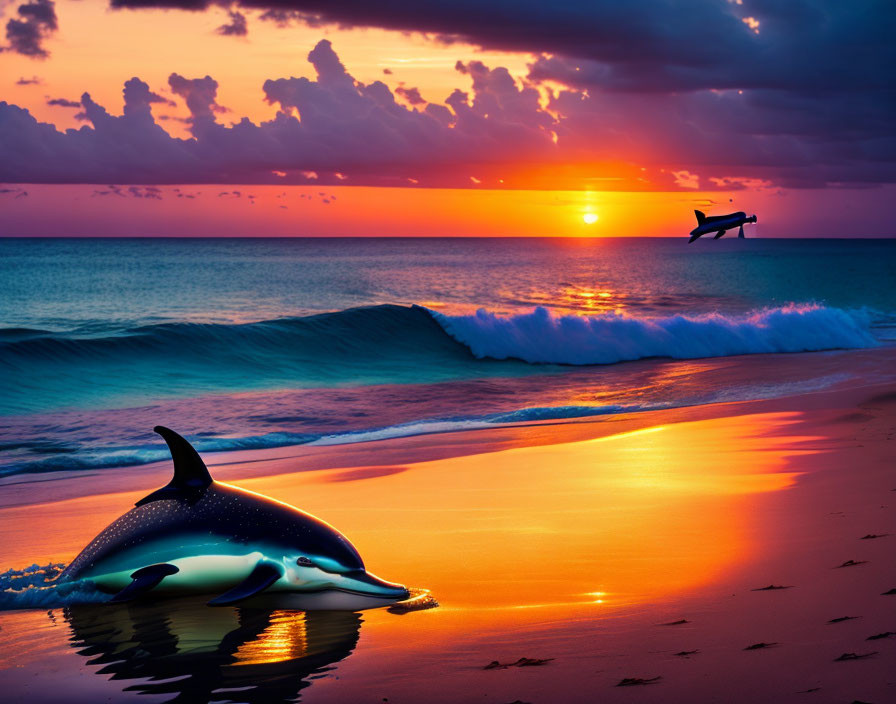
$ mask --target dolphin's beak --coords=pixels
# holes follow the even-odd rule
[[[402,585],[383,580],[363,570],[358,570],[343,575],[351,580],[357,585],[356,590],[377,598],[392,599],[398,601],[402,601],[409,598],[409,591]]]

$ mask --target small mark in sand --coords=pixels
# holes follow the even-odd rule
[[[842,568],[860,565],[869,562],[866,560],[858,560],[858,561],[850,559],[843,563],[837,566],[836,568]]]
[[[511,663],[501,663],[496,660],[491,662],[482,669],[486,670],[497,669],[506,669],[510,667],[522,667],[541,666],[551,662],[554,658],[541,659],[521,657],[519,660]]]
[[[686,619],[681,619],[679,620],[662,624],[660,625],[667,626],[672,626],[686,624],[690,622]]]
[[[896,595],[896,588],[894,588],[882,593],[882,595]]]
[[[834,660],[836,662],[841,661],[845,661],[863,659],[867,658],[872,657],[878,654],[877,650],[872,652],[860,654],[852,653],[845,653],[841,655]]]
[[[777,642],[771,642],[767,643],[765,642],[761,642],[750,645],[744,648],[745,651],[770,648],[779,645]]]
[[[661,680],[661,676],[658,676],[650,678],[625,678],[615,685],[617,687],[633,686],[654,684]]]
[[[694,649],[696,650],[682,651],[675,653],[675,656],[682,657],[686,658],[692,655],[700,652],[699,649]]]
[[[888,638],[892,636],[896,636],[896,632],[885,632],[870,636],[865,640],[875,640]]]
[[[820,691],[821,687],[815,687],[813,688],[809,688],[809,689],[796,692],[797,693],[811,693],[815,692]]]
[[[853,620],[861,617],[848,616],[844,616],[829,620],[828,623],[831,624],[837,623],[849,620]]]
[[[770,584],[764,587],[752,589],[751,591],[761,591],[780,590],[792,588],[792,585],[780,585]]]
[[[889,535],[888,533],[883,533],[885,534],[867,534],[859,539],[863,540],[867,540],[880,538],[885,537]]]
[[[389,476],[407,471],[409,467],[403,466],[372,466],[341,472],[326,477],[324,481],[331,482],[348,482]]]

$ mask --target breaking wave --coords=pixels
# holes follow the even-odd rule
[[[482,310],[474,315],[450,316],[418,306],[383,305],[304,317],[239,324],[172,323],[128,328],[99,336],[12,328],[0,329],[0,374],[17,381],[0,396],[0,415],[42,412],[68,408],[131,407],[166,397],[194,397],[202,394],[267,389],[312,388],[378,384],[426,383],[491,376],[515,376],[541,373],[533,364],[602,365],[647,358],[694,358],[761,353],[794,352],[870,347],[877,344],[870,314],[809,304],[791,305],[743,314],[676,315],[667,317],[640,317],[623,314],[559,316],[542,307],[525,314],[502,316]]]
[[[762,353],[786,353],[871,347],[878,344],[872,332],[869,314],[810,304],[792,305],[765,309],[741,315],[727,315],[716,313],[649,318],[640,318],[614,313],[586,316],[553,314],[542,306],[529,313],[503,317],[481,309],[474,315],[450,316],[435,312],[430,313],[449,335],[469,348],[478,359],[516,359],[531,363],[548,363],[574,365],[602,365],[648,358],[688,359]]]

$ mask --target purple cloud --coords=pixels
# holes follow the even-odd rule
[[[1,50],[10,51],[34,58],[45,58],[50,55],[42,46],[42,41],[58,29],[58,25],[55,10],[55,4],[53,0],[32,0],[17,7],[18,18],[9,19],[6,26],[6,37],[8,45]]]
[[[128,197],[142,199],[159,200],[163,199],[162,192],[160,188],[153,186],[128,186],[110,185],[103,189],[95,189],[90,197],[99,197],[114,196],[124,198]],[[174,189],[176,192],[180,189]]]
[[[395,93],[402,97],[412,106],[422,105],[427,102],[421,97],[418,87],[407,88],[400,86],[395,89]]]
[[[453,91],[443,103],[406,103],[410,90],[393,92],[381,80],[364,84],[350,75],[326,39],[307,55],[317,77],[269,79],[262,85],[266,101],[278,108],[275,118],[257,124],[245,118],[228,125],[217,121],[227,109],[217,104],[217,82],[209,76],[189,79],[174,72],[168,86],[189,107],[190,140],[170,136],[151,113],[151,104],[169,102],[136,77],[125,83],[123,115],[111,115],[85,92],[81,112],[89,125],[61,132],[14,105],[0,105],[0,182],[171,184],[188,183],[415,185],[434,187],[534,187],[526,172],[546,174],[536,187],[557,189],[580,188],[592,178],[604,188],[678,188],[727,189],[763,183],[794,186],[885,183],[896,180],[893,167],[896,141],[876,118],[874,98],[858,95],[851,105],[812,112],[816,97],[776,91],[687,91],[658,103],[653,92],[609,92],[572,87],[550,90],[548,105],[542,92],[531,81],[518,81],[503,67],[491,68],[477,60],[455,66],[471,89]],[[622,176],[601,171],[600,163],[628,161]]]
[[[183,77],[176,73],[172,73],[168,80],[171,91],[184,99],[191,114],[190,120],[194,131],[203,124],[214,124],[216,113],[228,113],[229,109],[220,105],[216,101],[218,83],[208,75],[203,78],[189,79]]]
[[[246,36],[248,33],[248,26],[246,16],[236,10],[228,12],[230,22],[220,26],[215,30],[219,34],[225,36]]]
[[[46,104],[52,106],[57,106],[71,108],[80,108],[82,104],[78,101],[75,101],[63,98],[54,98],[46,100]]]

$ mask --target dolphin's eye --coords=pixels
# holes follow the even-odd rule
[[[304,567],[315,567],[314,562],[308,558],[303,556],[297,559],[297,565]]]

